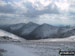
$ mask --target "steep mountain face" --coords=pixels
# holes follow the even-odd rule
[[[11,32],[17,35],[20,35],[21,29],[21,28],[27,24],[23,23],[20,23],[18,24],[14,24],[9,27],[9,32]]]
[[[26,24],[24,23],[20,23],[18,24],[14,24],[10,26],[10,30],[14,31],[17,30],[18,30]]]
[[[61,26],[63,27],[59,27],[59,31],[57,32],[62,33],[66,32],[71,29],[71,27],[69,26]]]
[[[46,24],[44,24],[39,26],[30,34],[30,38],[28,39],[34,39],[37,38],[35,39],[47,38],[55,38],[55,35],[57,35],[58,29],[58,27]]]
[[[30,34],[33,30],[39,26],[39,25],[35,23],[30,22],[24,26],[19,30],[21,30],[20,35],[21,33],[21,36],[25,37],[25,36]]]
[[[75,29],[71,29],[69,30],[61,35],[61,36],[65,38],[66,37],[74,36],[75,34]]]
[[[10,32],[11,32],[20,36],[24,36],[29,34],[39,25],[31,22],[30,22],[26,24],[24,23],[11,25],[9,28],[10,28]]]
[[[15,34],[19,36],[21,36],[25,38],[25,36],[31,33],[38,25],[38,24],[30,22],[26,24],[24,23],[15,24],[9,25],[4,25],[0,27],[2,29]]]
[[[63,33],[64,33],[72,29],[70,26],[61,26],[63,27],[58,27],[58,38],[62,38]]]
[[[6,24],[8,25],[0,25],[0,29],[7,30],[5,31],[10,31],[10,28],[8,28],[12,25],[10,24]]]
[[[23,23],[18,23],[20,24],[16,24],[6,25],[2,25],[1,24],[0,29],[2,29],[6,31],[10,32],[17,35],[20,35],[21,29],[21,28],[27,24]]]
[[[15,34],[22,37],[26,39],[38,39],[51,38],[62,38],[69,37],[75,35],[75,26],[69,27],[71,26],[55,26],[47,24],[45,24],[39,25],[35,23],[30,22],[26,24],[24,23],[15,24],[7,25],[0,25],[0,29],[2,29],[14,34]]]
[[[75,34],[75,27],[67,26],[63,27],[59,27],[59,31],[58,32],[59,36],[57,37],[61,38],[65,38],[67,37],[74,36]]]

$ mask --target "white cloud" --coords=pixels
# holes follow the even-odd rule
[[[71,12],[75,12],[75,0],[71,0],[70,5],[71,3],[70,10]]]
[[[0,1],[0,6],[4,6],[8,4],[7,3],[1,0]]]
[[[46,23],[56,25],[61,25],[59,24],[66,25],[70,25],[75,24],[74,20],[72,20],[72,16],[68,16],[70,17],[63,15],[58,15],[54,14],[56,15],[52,14],[54,15],[45,14],[43,16],[42,14],[38,20],[37,18],[37,23],[44,24],[42,23]]]
[[[14,14],[13,14],[5,13],[7,14],[3,13],[0,13],[0,16],[14,16]]]
[[[27,2],[24,0],[20,1],[19,1],[7,2],[11,4],[9,5],[12,5],[17,11],[17,13],[26,13],[28,9],[27,10],[26,6],[23,4]]]
[[[63,2],[61,1],[62,2],[58,2],[56,1],[55,3],[56,5],[59,9],[68,11],[70,6],[69,2],[67,1],[69,0],[63,0]]]
[[[72,19],[75,18],[75,16],[68,16],[69,12],[72,11],[70,12],[75,12],[75,0],[10,0],[13,2],[8,1],[8,3],[7,3],[2,0],[0,0],[0,6],[12,5],[11,6],[10,8],[9,7],[5,7],[8,8],[7,10],[5,9],[1,10],[3,11],[3,13],[0,12],[0,16],[7,16],[8,18],[7,17],[5,21],[9,22],[8,21],[10,22],[14,17],[14,21],[13,19],[12,23],[19,22],[17,23],[22,22],[28,22],[32,21],[36,23],[36,22],[40,24],[44,23],[53,24],[66,24],[64,25],[69,24],[75,24],[74,22],[75,20]],[[54,9],[55,5],[59,11],[62,12],[59,16],[59,13],[58,15],[56,9]],[[11,11],[13,10],[12,9],[11,7],[13,7],[14,10],[15,8],[14,12],[15,11],[14,15]],[[28,15],[27,19],[26,16],[22,13],[27,13],[27,17]],[[32,3],[30,4],[24,4],[28,2]],[[33,18],[32,17],[34,16],[39,16],[36,18],[37,17]],[[51,10],[50,11],[44,10],[47,9],[50,10],[49,9]],[[29,14],[26,12],[29,10]],[[26,7],[26,5],[27,5],[30,7]],[[6,13],[9,11],[11,13]],[[53,15],[52,13],[55,11],[55,12]],[[29,15],[31,16],[29,19]],[[47,7],[52,7],[50,8],[48,9],[49,8]],[[30,5],[32,6],[31,8]],[[0,7],[2,8],[4,7]],[[33,9],[34,7],[34,11]],[[10,9],[11,9],[10,11],[9,9]],[[4,12],[5,11],[5,14]],[[8,20],[9,19],[11,20]],[[3,24],[3,21],[2,22]]]
[[[32,5],[35,9],[40,10],[47,9],[45,7],[49,5],[51,2],[51,0],[27,0],[32,3]]]
[[[69,9],[70,4],[69,4],[68,0],[29,0],[27,1],[31,2],[33,7],[38,10],[43,10],[48,8],[45,7],[52,5],[52,9],[54,6],[53,7],[54,4],[59,8],[57,9],[64,10],[68,11]]]

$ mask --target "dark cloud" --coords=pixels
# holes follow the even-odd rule
[[[46,8],[48,9],[38,10],[34,8],[33,7],[31,3],[27,2],[25,5],[28,9],[27,13],[23,14],[27,17],[31,17],[29,18],[38,17],[39,15],[48,14],[59,14],[59,10],[56,6],[55,4],[53,9],[50,7],[52,7],[51,3],[49,6],[45,7]]]
[[[75,12],[69,12],[70,15],[74,15],[75,17]]]
[[[7,16],[0,16],[0,20],[4,20],[6,18],[10,18]]]
[[[2,6],[0,6],[0,13],[14,13],[16,10],[15,11],[14,7],[9,4]]]

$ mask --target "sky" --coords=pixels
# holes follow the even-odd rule
[[[75,0],[0,0],[0,24],[11,24],[22,23],[35,22],[33,23],[43,24],[44,23],[56,25],[75,25]]]

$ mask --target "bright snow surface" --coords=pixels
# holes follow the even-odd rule
[[[0,49],[3,49],[7,51],[7,52],[4,53],[3,56],[38,56],[33,53],[31,53],[31,49],[25,48],[24,48],[21,46],[16,45],[12,44],[0,44]]]
[[[65,42],[63,41],[68,42],[68,41],[71,42],[75,42],[75,36],[69,36],[71,37],[63,38],[56,38],[52,39],[54,38],[50,39],[44,39],[38,40],[34,40],[36,43],[36,41],[45,42],[50,42],[48,41],[55,42]]]
[[[24,39],[23,39],[20,37],[14,34],[8,32],[0,29],[0,37],[3,36],[7,36],[13,39],[14,41],[14,39],[17,40],[26,40]]]

